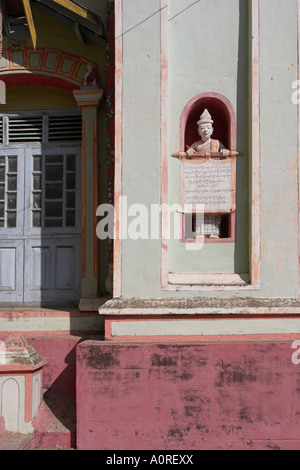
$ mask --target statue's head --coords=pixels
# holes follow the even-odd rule
[[[212,125],[213,121],[210,114],[206,108],[205,110],[201,116],[199,121],[197,122],[198,126],[198,132],[203,142],[207,141],[212,135],[214,130]]]

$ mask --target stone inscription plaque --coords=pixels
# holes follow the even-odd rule
[[[231,158],[222,162],[209,159],[205,162],[196,161],[192,161],[185,158],[181,158],[183,185],[182,203],[184,208],[184,204],[204,204],[204,209],[205,213],[228,213],[235,210],[235,193],[233,188],[235,187],[234,177],[235,159]]]

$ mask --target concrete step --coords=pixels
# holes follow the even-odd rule
[[[15,434],[15,433],[6,432],[1,436],[0,441],[0,450],[11,450],[9,451],[18,450],[27,450],[31,449],[32,445],[34,445],[34,435]]]
[[[76,399],[72,396],[68,396],[53,392],[50,390],[44,392],[42,404],[36,416],[32,423],[35,431],[35,449],[41,449],[45,450],[74,449],[76,444]]]

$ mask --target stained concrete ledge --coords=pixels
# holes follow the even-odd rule
[[[129,298],[119,298],[110,300],[103,304],[98,310],[100,315],[172,315],[190,315],[225,314],[229,315],[258,314],[300,314],[300,300],[295,298],[275,298],[271,299],[267,298],[227,298],[203,298],[196,297],[194,298],[179,298],[151,299]]]

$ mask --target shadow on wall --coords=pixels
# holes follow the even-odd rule
[[[240,15],[239,34],[238,57],[237,84],[237,108],[236,112],[237,130],[237,148],[245,152],[243,158],[237,158],[236,175],[236,199],[237,209],[236,232],[235,267],[236,272],[249,272],[250,268],[250,261],[249,244],[252,244],[248,237],[251,236],[249,227],[250,221],[250,210],[252,197],[250,193],[249,185],[251,166],[251,154],[249,130],[251,126],[249,107],[250,106],[249,99],[249,88],[250,84],[249,79],[249,55],[244,53],[249,50],[249,4],[243,0],[239,0],[239,7]]]
[[[103,341],[103,335],[97,335],[79,336],[71,335],[63,337],[42,337],[30,338],[29,341],[38,352],[47,358],[47,363],[43,370],[43,386],[44,390],[43,401],[38,413],[34,421],[34,427],[39,440],[39,444],[41,448],[52,433],[60,433],[56,436],[70,436],[71,442],[71,447],[75,447],[76,443],[76,379],[81,380],[76,375],[76,353],[77,345],[87,340],[94,339],[92,340]],[[63,441],[61,443],[63,447]]]

